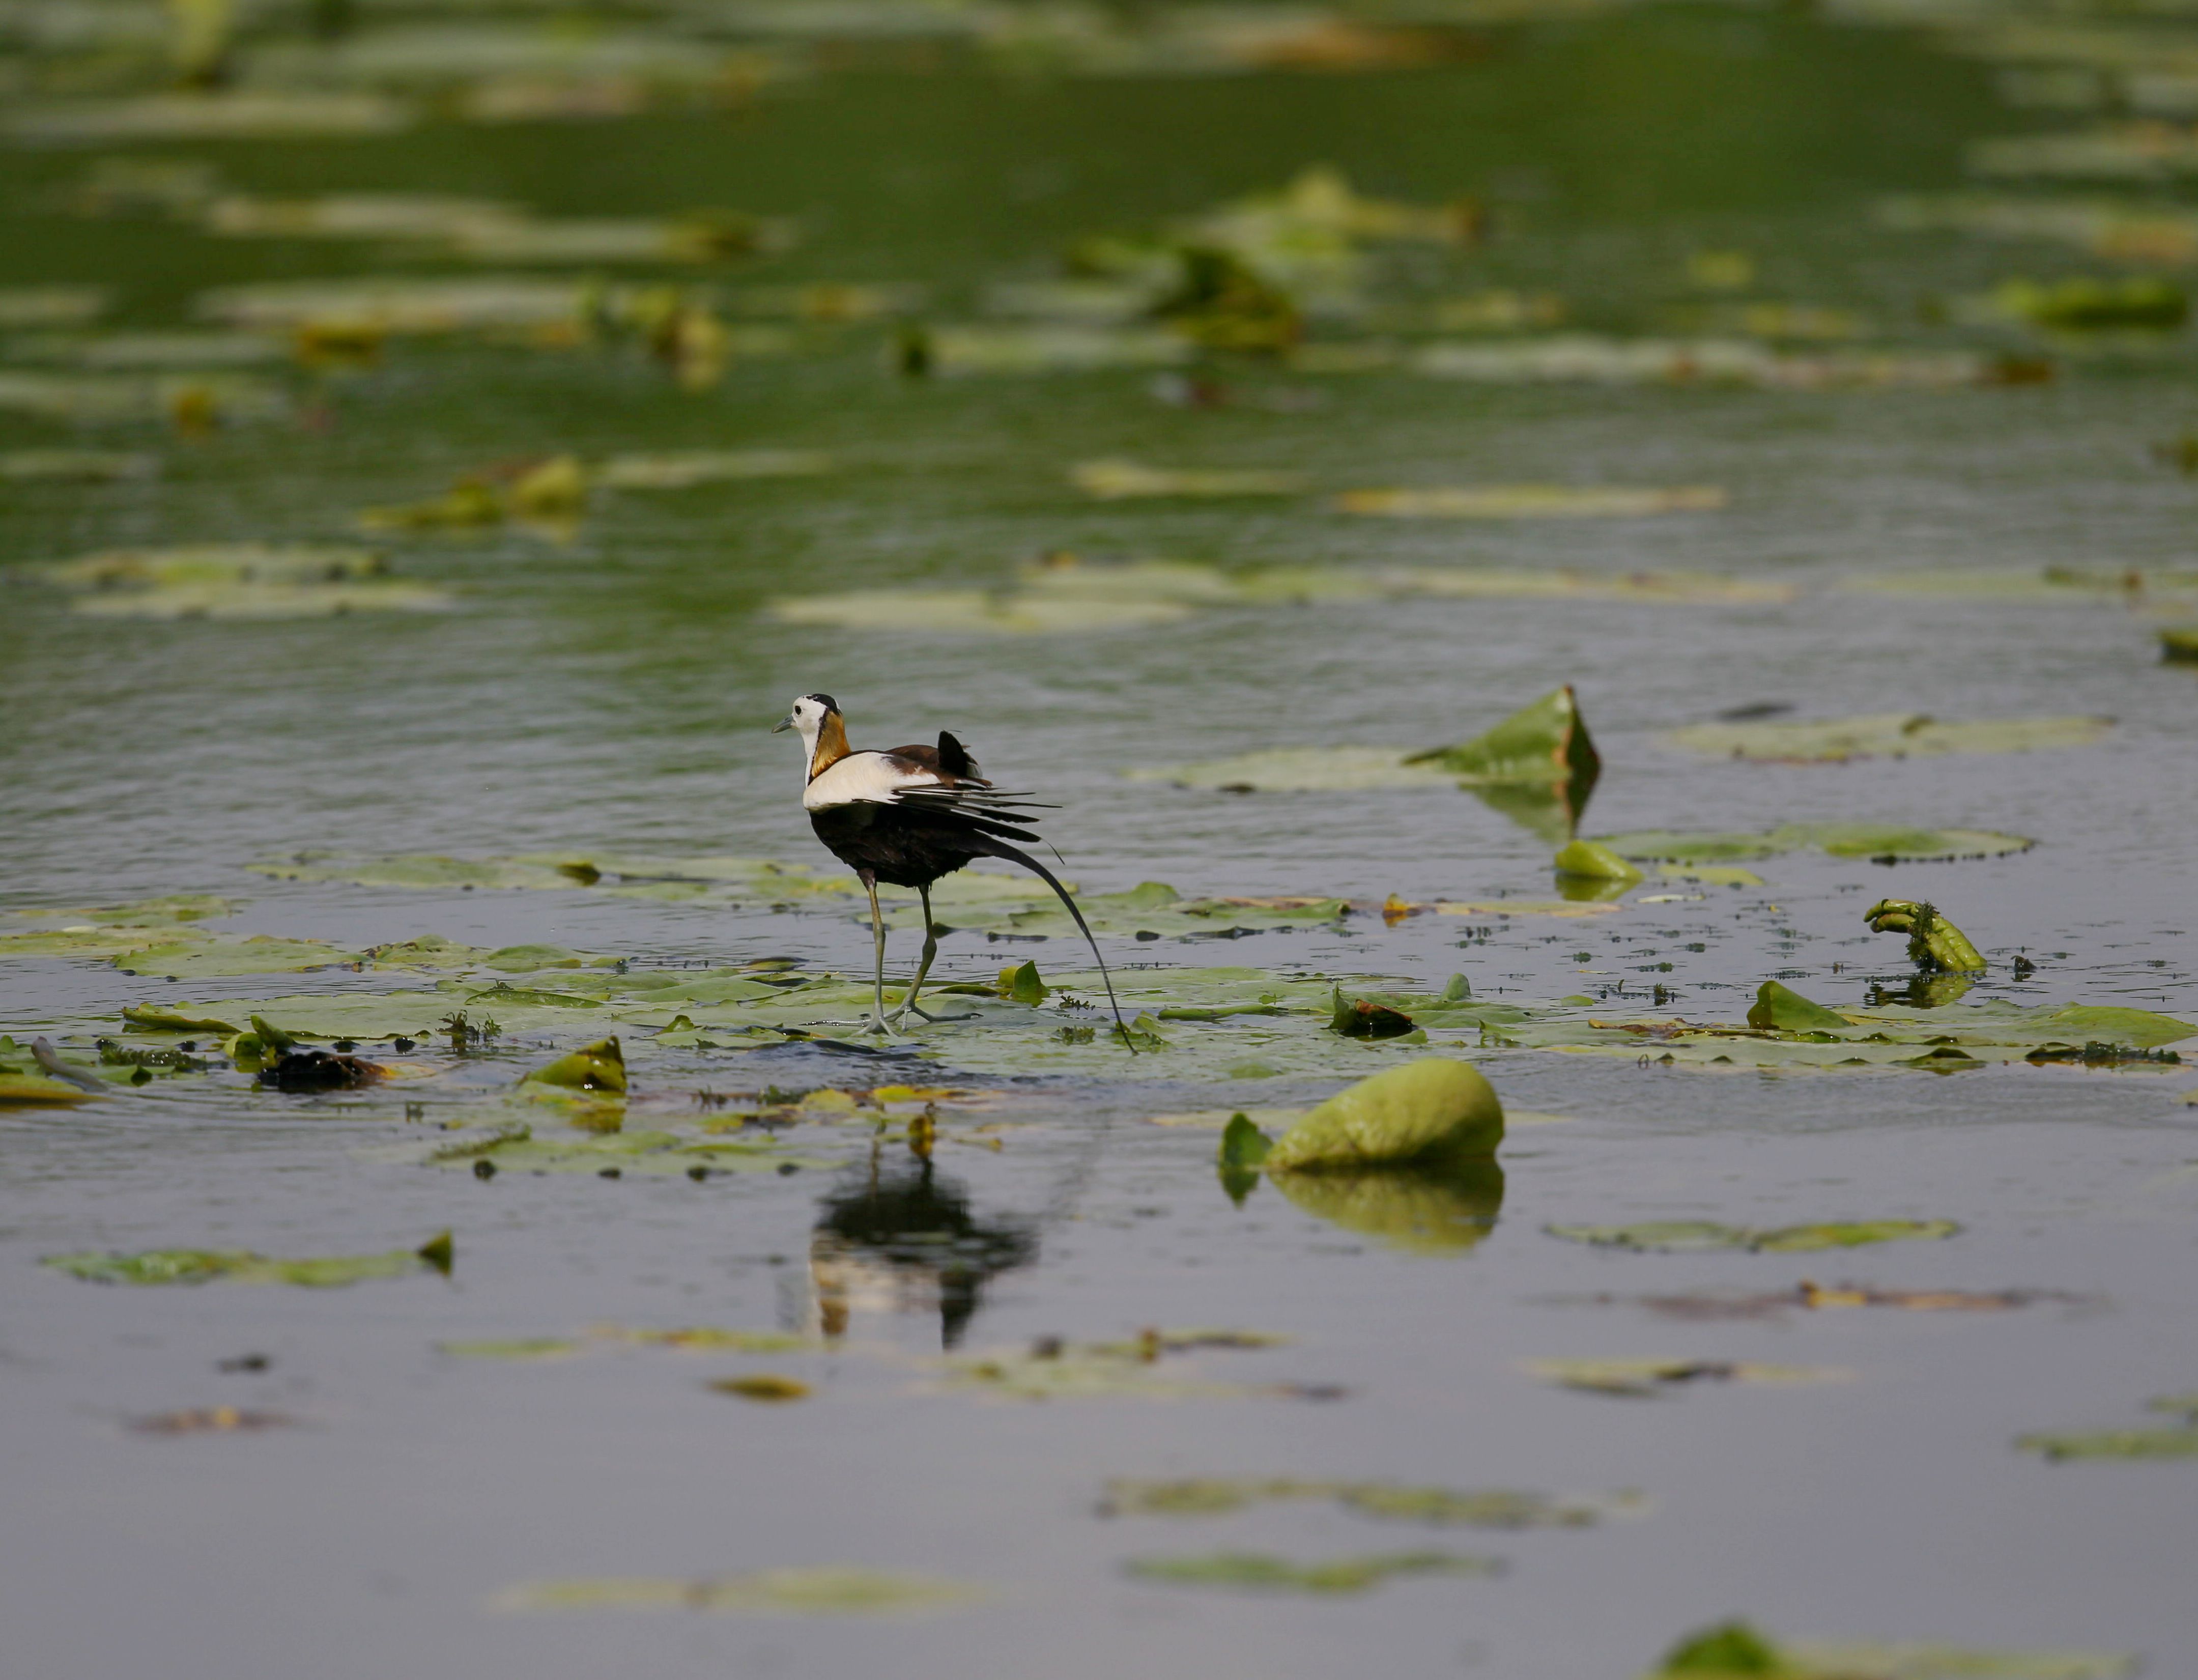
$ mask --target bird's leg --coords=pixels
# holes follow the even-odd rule
[[[874,933],[874,1013],[865,1027],[888,1036],[893,1030],[886,1020],[883,989],[883,968],[887,942],[874,874],[865,869],[862,874],[868,894]]]
[[[891,1020],[896,1026],[912,1013],[924,1020],[932,1022],[975,1018],[973,1013],[952,1016],[937,1016],[919,1008],[916,1001],[938,951],[937,928],[933,920],[927,886],[919,887],[925,933],[925,939],[918,970],[905,999],[893,1014]]]

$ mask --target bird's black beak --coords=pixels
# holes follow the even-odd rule
[[[795,718],[790,713],[773,726],[771,732],[776,733],[783,732],[795,726]]]

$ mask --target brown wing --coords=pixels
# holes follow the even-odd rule
[[[887,750],[882,756],[904,770],[926,772],[937,777],[943,787],[966,786],[980,789],[992,785],[981,776],[976,763],[952,735],[942,732],[939,747],[905,746]]]

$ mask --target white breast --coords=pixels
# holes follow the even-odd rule
[[[805,785],[802,805],[810,810],[860,802],[893,803],[902,788],[939,784],[939,777],[927,770],[904,769],[894,764],[886,754],[873,751],[856,752],[837,761]]]

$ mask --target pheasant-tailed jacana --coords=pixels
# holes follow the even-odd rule
[[[927,1020],[939,1019],[919,1008],[916,1000],[939,947],[928,897],[931,884],[980,857],[997,857],[1017,863],[1041,878],[1060,898],[1090,944],[1124,1041],[1129,1042],[1102,956],[1075,901],[1053,872],[1012,842],[1039,843],[1032,811],[1051,808],[1031,804],[1028,795],[997,791],[955,735],[942,730],[936,745],[856,751],[848,744],[842,712],[831,695],[814,693],[800,696],[774,730],[798,730],[806,751],[806,783],[802,800],[819,840],[857,874],[868,892],[874,935],[874,1012],[865,1029],[888,1035],[911,1013]],[[919,891],[926,937],[920,965],[906,998],[889,1018],[884,1005],[883,974],[886,938],[877,894],[879,881]]]

